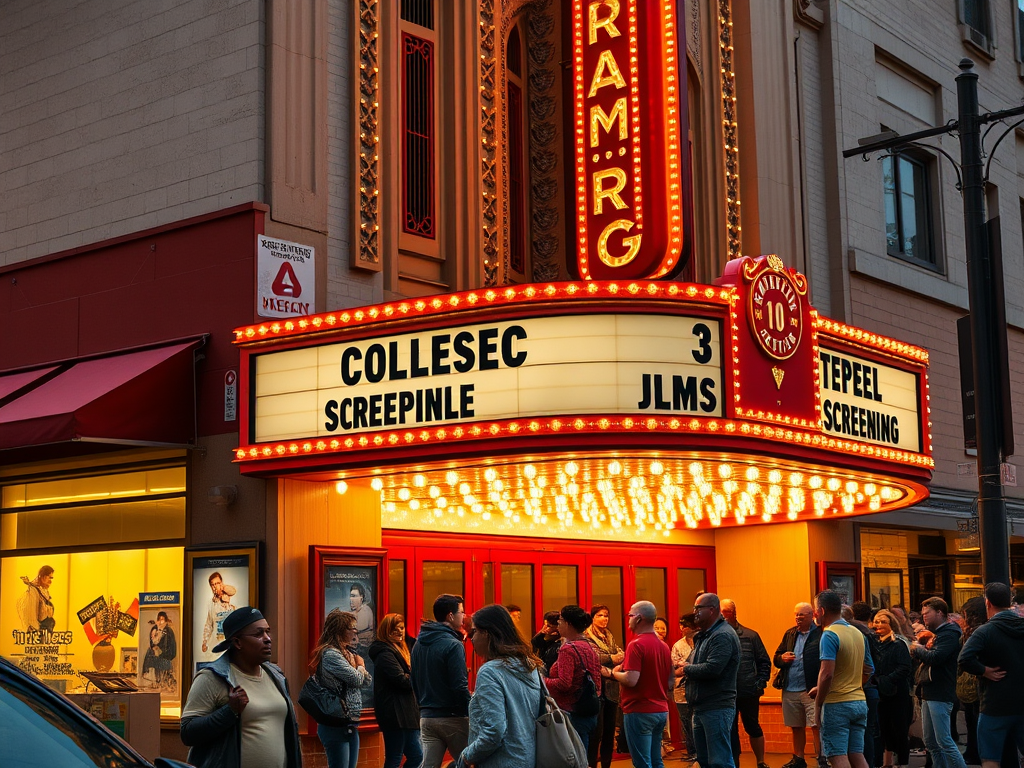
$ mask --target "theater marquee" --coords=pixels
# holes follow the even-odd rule
[[[613,514],[623,498],[649,507],[665,527],[739,524],[752,517],[764,521],[898,509],[925,497],[932,466],[927,404],[927,351],[820,317],[807,300],[806,280],[775,257],[734,260],[716,285],[639,281],[601,281],[505,287],[401,301],[236,329],[242,361],[242,443],[234,453],[242,472],[341,480],[372,476],[389,514],[413,514],[446,500],[461,514],[547,514],[544,509]],[[460,491],[462,501],[425,495],[435,475]]]

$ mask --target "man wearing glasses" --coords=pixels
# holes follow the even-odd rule
[[[633,605],[628,614],[628,625],[635,638],[627,645],[623,662],[612,669],[612,677],[621,684],[620,702],[623,713],[623,722],[632,762],[635,768],[663,768],[661,749],[663,732],[667,724],[668,706],[668,692],[672,675],[671,653],[668,645],[660,640],[654,632],[657,610],[653,603],[641,600]]]
[[[697,759],[702,768],[735,768],[731,742],[731,729],[736,709],[737,681],[741,652],[738,636],[721,614],[720,600],[716,594],[705,593],[698,596],[694,606],[695,622],[699,630],[695,636],[693,650],[688,660],[676,668],[676,674],[684,677],[686,682],[686,699],[693,711],[693,731],[697,752]]]

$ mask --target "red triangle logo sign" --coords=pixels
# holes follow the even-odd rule
[[[284,262],[272,284],[272,290],[275,295],[296,298],[300,296],[302,292],[302,288],[290,262]]]

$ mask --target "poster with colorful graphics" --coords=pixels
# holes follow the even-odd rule
[[[160,692],[162,706],[178,706],[181,701],[181,655],[179,645],[181,626],[180,592],[167,593],[144,593],[140,595],[140,608],[138,641],[139,645],[136,675],[136,685],[140,690]]]
[[[0,654],[56,690],[68,693],[85,691],[86,683],[81,672],[120,672],[137,648],[144,647],[138,597],[153,581],[160,586],[171,586],[180,595],[183,549],[179,547],[10,556],[0,559]]]
[[[197,555],[190,553],[191,565],[191,618],[192,675],[209,665],[219,657],[220,653],[213,650],[217,644],[224,640],[223,621],[236,608],[251,605],[255,595],[250,595],[250,580],[254,566],[254,553],[223,552],[223,554]]]

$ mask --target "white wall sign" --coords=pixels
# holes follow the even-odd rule
[[[921,452],[921,441],[918,378],[915,374],[870,360],[823,348],[819,355],[820,388],[823,426],[827,434],[915,452]]]
[[[255,440],[262,442],[473,421],[576,414],[669,413],[720,416],[724,415],[720,321],[706,318],[643,314],[596,314],[542,317],[468,325],[257,355],[254,390]]]
[[[257,282],[256,295],[257,313],[260,317],[277,318],[300,316],[315,313],[315,252],[312,246],[280,240],[262,235],[257,235]]]

